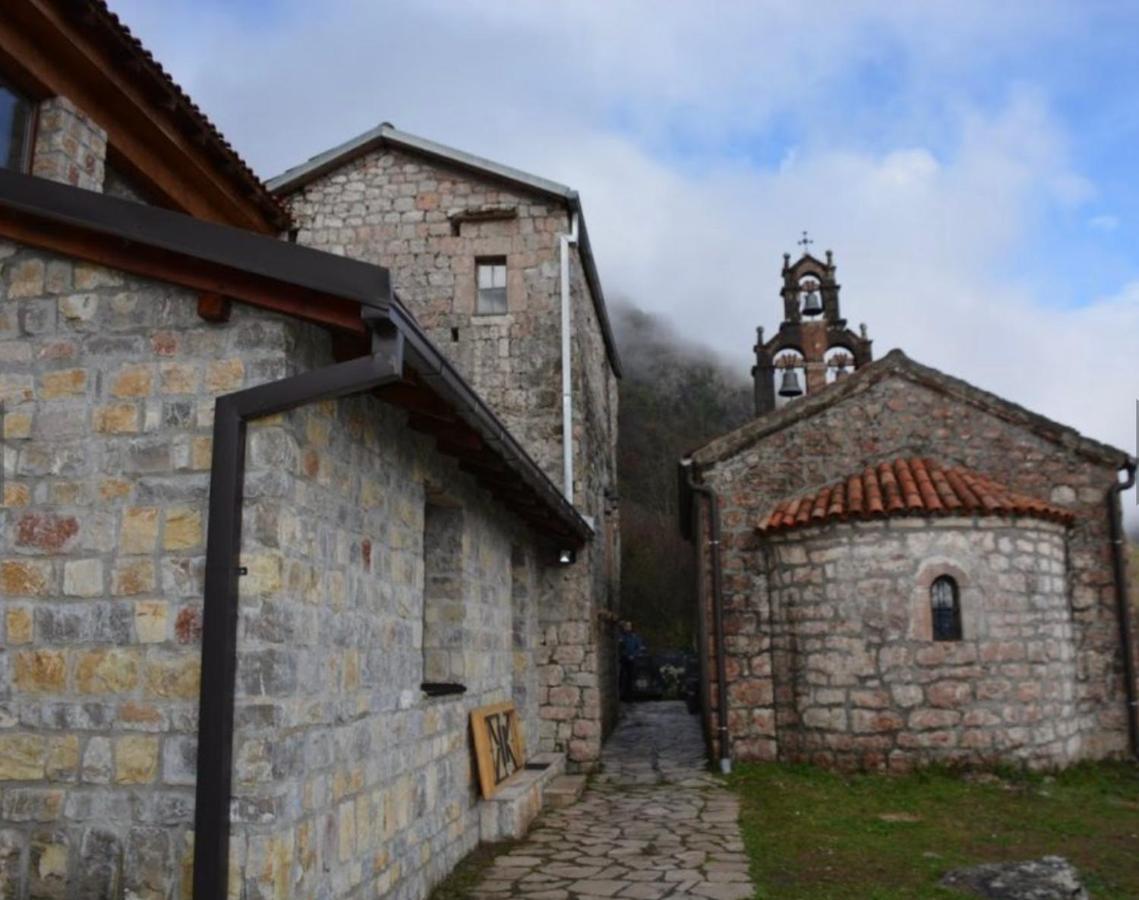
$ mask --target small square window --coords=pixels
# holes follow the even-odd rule
[[[507,312],[506,265],[505,257],[477,259],[477,293],[476,314],[502,314]]]

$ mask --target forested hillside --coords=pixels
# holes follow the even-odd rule
[[[692,549],[678,534],[676,468],[679,458],[708,440],[749,420],[752,410],[751,388],[747,370],[726,367],[711,350],[683,340],[664,320],[624,303],[613,307],[615,329],[625,373],[620,385],[619,469],[621,504],[623,616],[632,620],[652,650],[692,647],[694,582]]]

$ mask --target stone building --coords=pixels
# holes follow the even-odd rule
[[[616,667],[607,622],[616,608],[620,561],[616,461],[618,356],[579,198],[569,187],[409,134],[384,123],[270,180],[267,184],[291,213],[293,240],[332,253],[390,266],[398,295],[432,339],[590,523],[596,533],[576,563],[562,574],[559,622],[547,622],[549,655],[541,661],[541,747],[568,753],[571,764],[590,770],[599,758],[602,737],[616,717]]]
[[[417,291],[417,261],[321,244],[320,233],[263,185],[125,27],[99,1],[15,0],[0,23],[0,383],[4,459],[0,549],[0,897],[420,897],[481,839],[498,834],[473,781],[467,716],[474,707],[514,700],[529,747],[587,770],[596,759],[604,725],[611,642],[607,624],[616,578],[612,424],[616,367],[577,197],[568,193],[559,209],[563,225],[578,216],[575,244],[543,220],[550,239],[526,251],[507,248],[505,305],[497,363],[459,355],[465,325],[439,326]],[[570,269],[570,390],[561,391],[559,255]],[[567,499],[559,443],[562,393],[569,394],[577,503]],[[532,370],[510,359],[528,353]]]
[[[901,770],[929,763],[1061,766],[1077,760],[1118,757],[1136,749],[1134,649],[1121,564],[1119,492],[1132,485],[1136,462],[1125,453],[912,360],[896,350],[872,363],[864,328],[855,336],[839,319],[834,262],[828,251],[825,264],[808,255],[784,269],[785,320],[774,339],[756,346],[756,419],[694,451],[681,465],[682,528],[698,547],[706,727],[714,753],[722,760],[793,760],[838,767]],[[785,350],[799,355],[782,373],[777,360]]]

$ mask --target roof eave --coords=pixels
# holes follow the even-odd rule
[[[817,414],[893,374],[908,378],[931,389],[951,396],[1028,430],[1096,462],[1120,468],[1133,459],[1124,451],[1083,435],[1074,429],[957,378],[915,361],[898,349],[894,349],[880,359],[860,368],[841,381],[828,386],[817,394],[808,396],[775,410],[707,443],[690,454],[694,464],[700,467],[715,465],[761,439]]]
[[[558,523],[547,536],[581,545],[592,538],[592,528],[413,320],[394,300],[387,269],[270,237],[23,174],[0,170],[0,236],[58,253],[65,253],[196,290],[219,290],[235,299],[338,329],[367,334],[360,315],[365,308],[373,318],[387,319],[405,336],[410,367],[501,462],[520,487],[549,513],[544,521]]]

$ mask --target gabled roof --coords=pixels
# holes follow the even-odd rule
[[[1074,429],[1032,412],[1012,402],[910,359],[900,350],[894,349],[881,359],[863,366],[845,378],[816,393],[791,402],[713,440],[690,454],[693,463],[699,467],[712,465],[730,457],[747,447],[798,422],[808,419],[891,377],[900,377],[980,409],[1000,419],[1018,426],[1086,458],[1108,466],[1123,467],[1131,458],[1126,452],[1082,435]]]
[[[365,320],[386,322],[404,337],[404,381],[377,389],[379,399],[409,411],[409,427],[435,437],[439,451],[458,458],[460,467],[474,476],[503,505],[552,541],[577,546],[592,538],[593,529],[538,466],[480,396],[471,388],[393,296],[387,269],[267,236],[0,168],[0,237],[198,290],[215,291],[232,299],[324,325],[337,334],[351,338],[372,333]]]
[[[1014,491],[982,475],[962,467],[946,468],[934,460],[915,457],[897,459],[866,468],[843,479],[793,498],[780,501],[758,525],[759,532],[770,534],[837,521],[866,520],[900,516],[942,516],[965,515],[1002,516],[1031,516],[1070,525],[1075,519],[1071,511]]]
[[[5,46],[26,78],[36,83],[40,91],[65,94],[107,129],[115,151],[123,151],[133,165],[130,151],[114,145],[115,138],[129,133],[133,141],[142,131],[123,124],[138,117],[149,120],[148,140],[156,141],[156,154],[174,159],[186,169],[197,165],[175,155],[175,147],[189,148],[202,155],[219,183],[228,185],[233,197],[257,210],[259,231],[284,230],[290,224],[287,211],[187,94],[103,0],[5,0],[4,26],[13,46]],[[23,41],[32,41],[32,52],[23,45]],[[92,101],[95,96],[103,99],[102,107]],[[74,97],[68,87],[80,91]],[[87,108],[89,100],[96,108]]]
[[[359,157],[385,146],[394,148],[538,195],[564,204],[569,212],[578,216],[578,244],[583,266],[611,366],[616,376],[621,378],[621,366],[585,222],[580,196],[577,191],[565,185],[397,129],[392,124],[385,122],[373,128],[323,152],[267,181],[267,187],[279,197],[285,197],[311,182]]]

